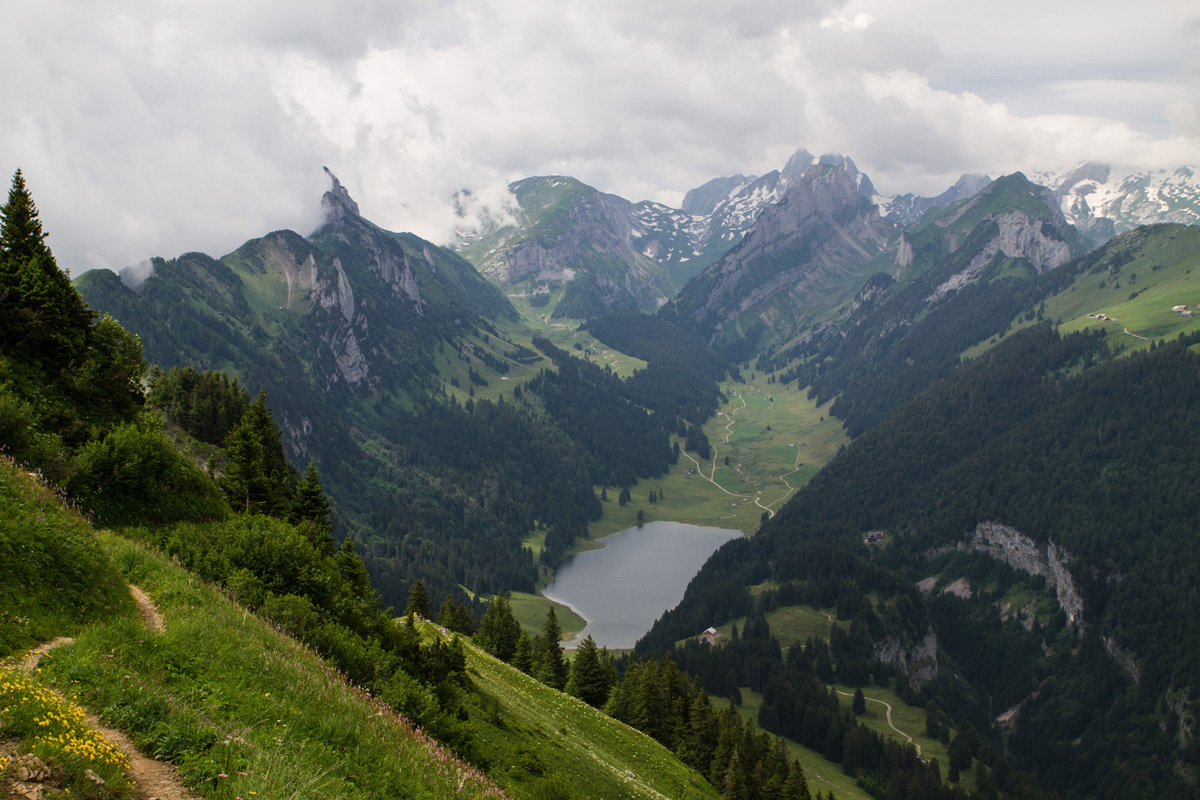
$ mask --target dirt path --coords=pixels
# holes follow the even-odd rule
[[[131,584],[129,588],[137,604],[139,612],[149,629],[157,633],[161,633],[165,631],[164,619],[149,597],[141,588]]]
[[[88,724],[126,755],[130,764],[130,775],[137,785],[139,800],[196,800],[195,796],[183,786],[173,765],[143,756],[123,732],[105,726],[94,714],[86,713]],[[139,612],[149,629],[160,634],[165,630],[162,616],[146,593],[137,586],[130,585],[130,590],[137,604]],[[75,640],[69,637],[58,637],[34,648],[21,664],[23,670],[33,672],[42,656],[57,647],[71,645]]]
[[[885,701],[863,696],[866,702],[876,703],[884,706],[886,710],[886,720],[889,727],[915,747],[918,757],[922,757],[922,749],[920,744],[915,742],[912,736],[897,728],[893,723],[892,718],[892,706]],[[853,697],[852,693],[844,692],[837,689],[837,694],[848,697]]]

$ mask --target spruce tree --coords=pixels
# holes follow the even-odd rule
[[[7,202],[0,210],[0,254],[6,264],[26,262],[36,257],[52,258],[51,252],[45,241],[48,234],[43,231],[36,206],[26,186],[22,172],[19,168],[14,174]]]
[[[69,276],[59,268],[45,240],[47,234],[43,231],[36,207],[26,187],[21,170],[16,170],[7,201],[0,209],[0,353],[41,367],[53,376],[84,351],[94,315],[71,284]]]
[[[448,630],[453,631],[454,629],[453,625],[457,606],[451,594],[447,594],[444,599],[440,607],[437,620],[440,625]]]
[[[742,765],[738,749],[735,748],[723,780],[722,800],[749,800],[745,771]]]
[[[798,760],[793,760],[783,787],[783,800],[812,800],[812,798],[802,766]]]
[[[530,674],[532,670],[532,642],[527,632],[522,630],[518,639],[515,651],[511,662],[512,666],[526,674]]]
[[[520,624],[512,613],[509,592],[501,592],[492,598],[476,632],[473,637],[476,643],[486,651],[503,661],[508,662],[513,658],[521,632]]]
[[[289,520],[305,533],[319,551],[326,556],[334,555],[335,545],[332,535],[334,527],[329,518],[331,507],[320,481],[314,461],[310,460],[307,469],[296,490]]]
[[[553,688],[561,690],[565,687],[568,675],[568,669],[560,643],[562,634],[553,606],[549,608],[542,631],[540,647],[534,650],[533,676],[543,683]]]
[[[340,574],[347,580],[356,596],[363,598],[369,597],[373,592],[370,582],[369,575],[361,559],[357,554],[353,537],[349,535],[339,549],[335,557],[335,562]]]
[[[405,615],[413,614],[424,619],[428,619],[432,617],[429,605],[429,598],[428,593],[422,581],[418,578],[413,584],[409,592],[406,606],[404,612]]]
[[[451,594],[447,594],[440,608],[438,620],[440,624],[448,630],[470,636],[472,632],[472,616],[469,606],[455,602]]]
[[[576,650],[574,658],[570,666],[570,674],[566,686],[566,692],[597,708],[601,707],[607,699],[610,689],[605,667],[601,660],[600,654],[593,639],[589,634]]]
[[[229,435],[223,452],[227,463],[223,486],[235,509],[274,516],[282,516],[288,511],[293,471],[284,454],[281,435],[266,405],[266,394],[264,390],[247,410],[239,423]]]

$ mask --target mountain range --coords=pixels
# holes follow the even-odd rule
[[[993,202],[987,190],[997,182],[987,176],[965,175],[935,198],[903,194],[882,197],[849,157],[832,153],[816,157],[802,148],[779,170],[760,176],[737,175],[715,179],[687,192],[679,209],[648,201],[633,203],[565,177],[529,178],[511,185],[520,210],[514,222],[461,231],[458,250],[514,299],[526,300],[549,317],[588,318],[632,307],[648,313],[666,305],[670,316],[732,354],[754,350],[762,341],[782,348],[837,307],[845,307],[870,274],[879,271],[901,280],[906,270],[919,272],[933,251],[939,256],[957,250],[971,230],[947,231],[945,245],[933,246],[927,214],[943,229],[981,220],[968,206],[957,215],[941,216],[942,209],[959,208],[983,192],[1000,228],[990,242],[974,241],[979,260],[938,289],[943,292],[958,285],[996,251],[1010,258],[1030,257],[1039,271],[1138,225],[1162,222],[1194,223],[1200,219],[1200,185],[1193,170],[1118,173],[1106,165],[1088,164],[1058,174],[1037,173],[1028,181],[1037,187],[1017,217]],[[914,255],[913,242],[933,250]],[[784,274],[770,264],[787,263]]]
[[[219,259],[196,253],[154,261],[154,274],[139,283],[101,271],[75,282],[94,309],[111,313],[142,339],[148,357],[161,365],[235,370],[246,385],[267,388],[294,461],[317,460],[344,532],[356,538],[385,601],[397,604],[417,578],[455,599],[535,586],[606,508],[604,491],[659,476],[704,437],[704,419],[745,387],[737,363],[778,391],[806,389],[855,440],[777,514],[764,506],[762,532],[721,549],[638,648],[639,655],[670,656],[715,695],[752,696],[760,726],[818,750],[874,796],[924,796],[919,788],[873,784],[894,754],[871,754],[825,685],[879,686],[925,712],[930,739],[946,730],[950,798],[969,766],[978,796],[1079,797],[1188,793],[1200,777],[1200,748],[1191,732],[1200,712],[1190,594],[1196,560],[1188,536],[1195,486],[1194,352],[1200,227],[1175,223],[1130,227],[1155,213],[1195,217],[1190,170],[1129,177],[1093,165],[1062,176],[967,176],[937,198],[882,197],[848,157],[798,152],[778,174],[719,178],[687,193],[682,208],[626,201],[565,177],[530,178],[512,185],[520,211],[515,221],[464,233],[457,253],[371,224],[332,174],[324,224],[312,235],[275,231]],[[810,611],[819,623],[785,649],[771,632]],[[679,643],[711,624],[733,628],[727,649]]]

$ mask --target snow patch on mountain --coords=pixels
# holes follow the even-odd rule
[[[1141,225],[1161,223],[1174,223],[1194,225],[1200,223],[1200,167],[1191,166],[1143,171],[1119,170],[1105,164],[1085,163],[1066,171],[1033,173],[1030,179],[1052,189],[1066,219],[1077,227],[1102,240]]]

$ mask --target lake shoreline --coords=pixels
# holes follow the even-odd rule
[[[606,535],[600,547],[575,553],[558,566],[555,580],[540,591],[543,597],[568,607],[588,623],[576,636],[573,645],[590,635],[598,645],[614,650],[630,650],[662,614],[680,602],[689,582],[713,553],[727,541],[744,536],[740,530],[656,520]]]

